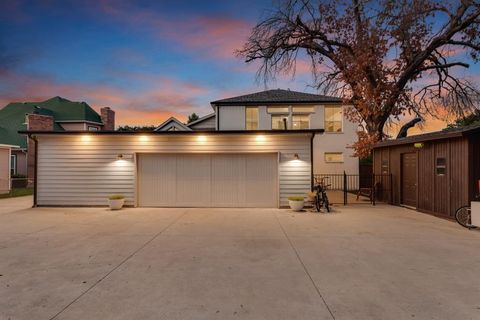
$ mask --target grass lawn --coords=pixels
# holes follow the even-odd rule
[[[0,194],[0,199],[5,198],[17,197],[31,195],[33,194],[33,188],[15,188],[10,191],[10,193],[2,194]]]

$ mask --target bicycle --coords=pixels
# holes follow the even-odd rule
[[[471,224],[471,209],[470,205],[466,205],[461,207],[456,210],[455,214],[455,218],[458,223],[462,226],[468,229],[474,229],[478,227]],[[475,196],[475,200],[480,200],[480,195],[476,195],[478,196]]]
[[[316,178],[315,180],[314,191],[315,193],[314,204],[317,212],[321,212],[320,211],[323,206],[328,211],[326,212],[330,212],[330,205],[328,197],[326,192],[327,188],[331,185],[326,185],[324,181],[324,180],[328,178],[329,177],[324,177],[322,178]]]

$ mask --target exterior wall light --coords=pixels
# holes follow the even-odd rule
[[[264,135],[257,135],[255,139],[257,142],[264,142],[266,139]]]
[[[293,157],[295,161],[296,160],[299,160],[299,156],[296,152]]]
[[[118,154],[117,156],[117,160],[123,160],[124,157],[123,154]]]
[[[201,136],[197,136],[197,141],[200,142],[205,142],[207,141],[207,137],[203,135],[199,135]]]
[[[116,160],[123,160],[132,159],[133,157],[133,155],[131,154],[117,154],[116,158],[118,159]]]
[[[146,135],[143,135],[139,136],[139,141],[144,142],[145,142],[149,141],[149,137]]]
[[[87,142],[91,141],[91,136],[89,135],[82,135],[81,137],[81,141],[83,142]]]

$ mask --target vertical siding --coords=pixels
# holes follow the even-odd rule
[[[197,135],[193,134],[183,135],[148,135],[144,136],[134,135],[91,135],[89,140],[84,140],[85,135],[38,135],[38,205],[104,205],[109,194],[118,193],[126,195],[126,205],[135,205],[136,167],[134,153],[228,153],[279,152],[279,197],[281,206],[288,206],[288,197],[292,195],[302,195],[310,189],[311,174],[310,153],[310,135],[301,134],[275,135],[265,135],[263,141],[257,141],[256,135],[208,135],[205,141],[197,141]],[[123,154],[130,158],[117,161],[117,154]],[[295,161],[293,156],[296,152],[301,160]]]
[[[469,198],[469,187],[468,164],[469,164],[468,157],[468,139],[464,138],[450,139],[450,153],[449,157],[451,161],[448,167],[450,172],[449,181],[450,179],[450,206],[448,214],[451,218],[454,218],[454,214],[457,208],[468,204]]]

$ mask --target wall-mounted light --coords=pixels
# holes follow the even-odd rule
[[[259,142],[264,142],[266,139],[264,135],[257,135],[255,138],[256,141]]]
[[[131,154],[117,154],[116,158],[118,159],[116,160],[123,160],[132,159],[133,157],[133,155]]]
[[[139,136],[139,141],[141,142],[145,142],[149,141],[149,137],[146,135],[143,135]]]
[[[197,136],[197,141],[200,142],[205,142],[207,141],[207,137],[203,135],[199,135],[201,136]]]
[[[124,156],[123,154],[118,154],[117,156],[117,160],[123,160]]]
[[[299,160],[299,156],[296,152],[293,157],[295,161],[296,160]]]
[[[91,141],[91,136],[89,135],[82,135],[81,137],[81,141],[83,142],[87,142]]]

